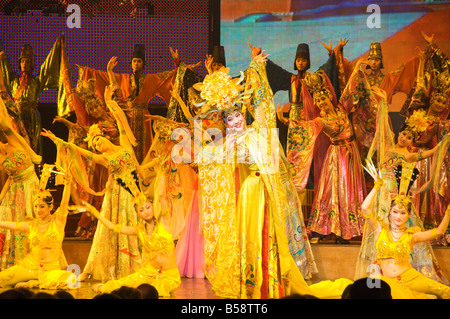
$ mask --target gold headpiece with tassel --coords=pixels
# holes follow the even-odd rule
[[[418,169],[415,166],[415,162],[408,163],[403,161],[403,164],[396,167],[395,171],[395,175],[397,180],[398,186],[398,193],[394,199],[394,202],[401,207],[406,208],[410,205],[411,201],[409,194],[410,189],[415,180],[417,179],[420,173]]]

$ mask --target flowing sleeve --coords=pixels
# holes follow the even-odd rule
[[[60,155],[61,159],[59,163],[63,169],[67,169],[67,162],[69,159],[73,162],[70,168],[70,173],[73,177],[76,182],[86,191],[90,194],[97,196],[103,196],[105,193],[108,185],[102,190],[98,192],[91,189],[90,184],[89,178],[86,170],[85,163],[81,154],[71,143],[62,142],[58,140],[56,140],[57,153]]]
[[[355,69],[352,73],[348,82],[343,92],[339,101],[343,109],[349,114],[353,110],[360,109],[364,112],[370,114],[370,113],[375,114],[377,107],[377,101],[375,97],[364,73],[360,70]]]
[[[267,60],[266,67],[266,71],[269,84],[274,94],[275,94],[279,91],[289,91],[291,86],[291,80],[293,73],[287,71],[281,67],[270,60]]]
[[[190,106],[189,99],[189,90],[192,89],[193,85],[197,83],[202,82],[204,77],[193,71],[189,69],[185,63],[181,62],[180,63],[177,70],[176,76],[174,80],[174,87],[178,87],[178,94],[188,107]],[[171,96],[168,106],[167,113],[166,117],[171,120],[178,122],[185,123],[189,123],[189,122],[177,100]]]
[[[368,152],[367,157],[367,161],[371,162],[375,154],[377,159],[377,167],[380,168],[382,167],[382,163],[386,162],[389,152],[392,152],[395,148],[395,144],[394,133],[391,127],[389,117],[389,112],[386,95],[382,93],[385,91],[379,91],[379,98],[378,109],[376,113],[376,127],[375,134]]]
[[[290,166],[290,170],[293,182],[297,191],[300,192],[304,191],[309,177],[311,164],[313,159],[314,149],[317,138],[321,132],[322,126],[321,122],[316,120],[310,121],[291,121],[288,130],[288,137],[291,142],[288,146],[286,153]]]
[[[18,76],[17,75],[13,70],[10,63],[9,59],[3,54],[0,58],[0,72],[2,72],[3,79],[5,87],[7,91],[11,92],[13,91],[13,87],[12,83],[17,80]]]
[[[63,36],[61,39],[61,51],[60,72],[58,89],[57,112],[58,116],[65,117],[69,116],[70,112],[76,111],[77,117],[78,122],[84,122],[84,120],[87,116],[83,106],[77,95],[73,90],[72,81],[71,71],[69,63],[66,52],[65,39]],[[84,116],[81,114],[84,110]]]
[[[158,96],[162,98],[167,105],[170,102],[171,96],[170,90],[175,79],[177,73],[177,69],[173,70],[151,74],[147,74],[145,78],[143,88],[137,98],[137,102],[143,102],[148,103],[153,97]],[[123,93],[127,96],[126,92]]]
[[[414,56],[408,60],[398,69],[386,75],[380,88],[386,91],[388,104],[392,103],[392,98],[396,93],[401,92],[408,94],[415,81],[420,61],[419,56]]]
[[[40,85],[38,94],[45,90],[49,89],[53,89],[58,90],[60,87],[60,75],[62,52],[61,48],[64,41],[64,37],[62,35],[54,44],[52,48],[48,54],[44,62],[41,66],[39,76],[38,74],[37,79]]]

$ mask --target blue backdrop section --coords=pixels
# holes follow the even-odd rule
[[[404,12],[402,13],[382,13],[381,18],[381,28],[369,28],[366,23],[370,13],[362,14],[325,17],[312,20],[256,22],[262,15],[251,15],[236,22],[221,21],[221,44],[225,47],[227,63],[231,74],[236,74],[241,70],[245,70],[249,64],[251,53],[247,43],[263,48],[270,55],[270,59],[288,71],[294,73],[294,64],[296,49],[299,43],[309,43],[311,60],[311,71],[315,71],[328,59],[328,53],[319,41],[326,43],[332,42],[333,47],[337,45],[340,37],[350,39],[344,50],[344,55],[349,60],[353,60],[368,51],[371,42],[381,42],[423,16],[426,12]],[[276,103],[282,104],[288,102],[288,96],[286,92],[278,92],[275,97]]]

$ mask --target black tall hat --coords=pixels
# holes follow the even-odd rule
[[[295,60],[298,58],[305,58],[308,62],[306,70],[310,68],[310,54],[309,45],[305,43],[300,43],[297,48],[295,59]],[[294,60],[294,70],[298,70],[298,69]]]
[[[225,51],[223,46],[214,46],[213,49],[212,58],[213,56],[213,62],[220,63],[226,67],[226,64]]]
[[[142,59],[144,66],[145,64],[145,46],[142,44],[135,44],[133,53],[132,58],[138,58]]]

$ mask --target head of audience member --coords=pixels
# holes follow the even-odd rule
[[[366,277],[357,280],[352,284],[346,287],[340,299],[392,299],[391,290],[390,286],[384,281],[380,279],[370,278]]]
[[[157,299],[159,298],[159,294],[156,288],[153,286],[149,284],[142,284],[136,288],[141,292],[142,296],[142,299]]]

